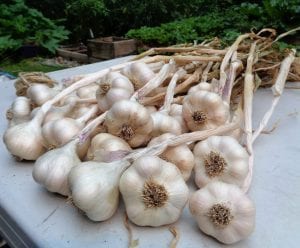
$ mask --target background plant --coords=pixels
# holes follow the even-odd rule
[[[0,55],[2,55],[6,52],[16,50],[25,44],[35,44],[44,48],[50,52],[54,53],[57,47],[60,42],[67,39],[69,32],[64,27],[59,25],[47,18],[43,16],[43,14],[37,10],[29,7],[25,4],[23,0],[12,0],[10,1],[3,1],[0,5]]]

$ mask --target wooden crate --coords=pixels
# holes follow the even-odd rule
[[[87,47],[88,45],[88,55],[91,57],[102,59],[110,59],[119,57],[124,56],[135,53],[137,49],[136,47],[136,43],[134,39],[129,39],[118,37],[110,36],[112,37],[107,37],[99,38],[88,40]]]

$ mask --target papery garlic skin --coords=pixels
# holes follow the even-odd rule
[[[53,98],[61,89],[58,87],[51,88],[49,87],[45,84],[32,84],[27,90],[27,95],[32,101],[34,103],[38,106],[40,106],[46,102],[47,101]]]
[[[228,120],[229,116],[229,107],[227,103],[223,101],[221,97],[217,94],[212,92],[206,91],[197,91],[191,94],[184,97],[182,114],[188,128],[192,131],[204,130],[209,129],[215,128],[224,124]]]
[[[87,161],[89,162],[84,162],[72,169],[69,175],[69,183],[72,194],[72,199],[74,204],[86,214],[88,218],[94,221],[103,221],[109,219],[114,214],[117,209],[119,201],[119,193],[118,184],[120,176],[123,170],[121,162],[107,163],[101,163],[93,161]]]
[[[149,81],[153,78],[155,77],[155,73],[150,69],[148,65],[143,62],[135,62],[137,63],[133,63],[127,66],[122,70],[122,74],[123,74],[128,77],[133,84],[135,90],[139,89],[143,86]]]
[[[255,225],[255,207],[252,201],[237,186],[220,182],[212,182],[199,190],[192,194],[189,200],[189,207],[192,214],[195,218],[200,229],[205,233],[215,238],[221,242],[227,244],[232,244],[248,237],[253,232]]]
[[[104,112],[105,111],[109,109],[116,102],[125,99],[129,99],[132,95],[134,92],[134,88],[132,84],[128,78],[117,72],[111,72],[99,82],[99,87],[96,92],[96,96],[98,103],[99,109]]]
[[[35,181],[40,184],[46,187],[48,191],[61,194],[66,196],[70,195],[70,192],[68,182],[68,177],[69,173],[73,167],[77,165],[81,162],[76,152],[77,146],[77,141],[73,140],[61,148],[57,148],[49,151],[44,154],[37,159],[34,165],[32,174]]]
[[[200,142],[196,144],[193,150],[195,158],[195,182],[199,188],[200,188],[213,181],[221,181],[227,183],[234,184],[241,187],[248,173],[249,169],[248,162],[249,156],[246,150],[233,138],[229,136],[211,136],[205,140]]]
[[[174,164],[180,171],[182,175],[184,180],[186,181],[190,178],[192,170],[194,167],[194,156],[192,152],[187,145],[183,144],[178,146],[173,147],[169,147],[159,156],[163,159]],[[175,137],[176,135],[170,133],[166,133],[164,134],[152,139],[148,144],[148,148],[150,146],[159,144],[164,141],[172,137]]]
[[[145,107],[138,103],[133,101],[127,100],[122,100],[115,103],[108,112],[106,116],[104,124],[107,128],[108,132],[114,135],[124,139],[131,147],[137,147],[146,144],[150,138],[150,134],[152,130],[153,126],[153,122],[151,117],[149,113]]]
[[[173,223],[178,220],[187,201],[189,192],[186,184],[176,166],[161,159],[155,156],[145,156],[138,159],[132,164],[130,168],[125,171],[121,177],[119,187],[123,197],[127,214],[130,220],[137,225],[142,226],[159,226]]]
[[[188,132],[188,129],[185,122],[183,118],[182,111],[182,105],[178,104],[172,104],[171,107],[169,114],[169,115],[173,117],[179,122],[181,127],[182,133],[184,133]]]
[[[100,133],[93,137],[92,141],[87,153],[87,159],[90,160],[95,160],[99,162],[106,162],[105,159],[105,154],[106,156],[109,152],[116,151],[131,151],[131,147],[122,139],[108,133]]]
[[[151,134],[154,137],[156,137],[162,134],[167,133],[172,133],[178,135],[182,133],[181,126],[177,119],[164,113],[160,112],[155,112],[151,114],[151,117],[153,121],[153,128]]]

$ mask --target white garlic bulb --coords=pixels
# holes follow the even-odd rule
[[[172,147],[168,147],[159,157],[160,157],[165,160],[174,164],[180,171],[182,175],[184,180],[186,181],[190,178],[192,170],[194,167],[194,156],[193,154],[187,145],[183,144],[181,145]],[[152,139],[148,144],[148,148],[150,146],[159,144],[164,141],[172,137],[175,137],[176,135],[170,133],[166,133],[164,134]]]
[[[97,105],[94,105],[94,106],[90,108],[88,112],[87,112],[81,117],[75,120],[76,119],[69,118],[67,117],[50,121],[44,124],[42,128],[42,133],[45,140],[48,148],[59,147],[65,144],[70,141],[73,137],[77,135],[84,126],[87,121],[93,116],[97,113],[98,109]]]
[[[217,94],[212,92],[206,91],[197,91],[189,95],[184,98],[182,114],[187,126],[191,131],[204,130],[208,129],[215,128],[223,124],[228,120],[229,116],[229,107],[227,103],[223,101],[221,97]]]
[[[133,84],[135,89],[135,90],[139,89],[143,86],[150,80],[155,77],[155,73],[150,69],[148,65],[143,62],[135,62],[137,63],[133,63],[123,68],[122,73],[123,74],[128,77]]]
[[[49,87],[45,84],[32,84],[27,90],[27,95],[32,101],[34,103],[38,106],[40,106],[46,102],[54,97],[61,89],[59,86],[51,88]]]
[[[181,126],[177,119],[165,113],[159,112],[158,111],[151,114],[151,117],[153,121],[153,128],[151,134],[154,138],[155,137],[165,133],[171,133],[176,134],[178,135],[182,133]]]
[[[96,92],[99,86],[97,85],[99,84],[93,83],[91,84],[90,84],[86,86],[79,88],[76,92],[77,96],[82,99],[91,98],[96,98]]]
[[[142,226],[159,226],[173,223],[178,220],[187,201],[189,193],[188,188],[179,171],[176,166],[155,156],[145,156],[139,158],[132,164],[130,168],[125,171],[121,177],[119,187],[122,194],[126,209],[127,214],[130,220],[137,225]]]
[[[171,104],[171,106],[170,110],[169,115],[173,117],[179,122],[181,127],[182,133],[184,133],[188,132],[188,129],[185,122],[183,118],[182,111],[182,105],[178,104]]]
[[[76,120],[69,118],[65,117],[67,118],[63,118],[48,122],[42,126],[42,133],[44,138],[46,142],[47,147],[51,149],[52,148],[59,147],[65,144],[71,140],[74,136],[80,132],[80,130],[85,126],[83,125],[85,124],[76,122]]]
[[[207,91],[216,92],[216,88],[215,90],[214,85],[206,82],[201,82],[194,86],[189,89],[188,94],[191,94],[198,91]]]
[[[76,103],[77,102],[74,102],[70,103],[60,107],[61,106],[52,106],[50,110],[49,110],[45,116],[43,123],[45,126],[45,122],[46,123],[57,120],[64,117],[65,116],[70,113],[71,110],[75,107]]]
[[[233,137],[227,136],[211,136],[205,140],[200,142],[196,144],[194,148],[195,164],[195,182],[200,189],[207,184],[213,181],[221,181],[239,186],[243,186],[242,185],[248,173],[248,162],[249,156],[247,152]]]
[[[121,162],[103,163],[92,161],[84,162],[72,169],[69,175],[69,182],[73,203],[86,214],[88,218],[94,221],[103,221],[109,219],[115,212],[118,206],[119,198],[119,191],[118,186],[120,177],[124,170],[129,166],[129,162]]]
[[[100,80],[99,85],[99,87],[96,92],[96,96],[98,103],[99,109],[104,112],[105,111],[109,109],[116,102],[125,99],[129,99],[132,95],[134,92],[134,88],[132,84],[128,78],[117,72],[111,72],[107,74],[107,76]]]
[[[137,147],[146,144],[150,138],[150,134],[153,126],[153,122],[151,117],[146,108],[142,105],[136,102],[128,100],[122,100],[115,103],[108,112],[106,116],[104,124],[107,128],[108,132],[123,139],[128,142],[131,147]]]
[[[232,244],[248,237],[253,232],[255,225],[255,207],[253,203],[237,186],[220,182],[212,182],[191,195],[189,202],[189,207],[192,214],[195,218],[200,229],[205,233],[215,238],[221,242],[227,244]]]
[[[7,113],[10,120],[12,119],[15,121],[22,120],[27,121],[25,120],[29,120],[31,111],[30,99],[29,99],[26,97],[20,96],[16,98],[11,105],[11,107],[8,111]]]
[[[3,140],[9,152],[20,159],[31,160],[35,160],[46,151],[44,144],[45,142],[42,136],[41,129],[40,125],[43,119],[44,114],[40,112],[34,117],[31,121],[22,123],[9,127],[5,132],[3,136]]]
[[[62,195],[70,195],[69,187],[68,182],[68,177],[69,173],[73,167],[77,165],[81,162],[76,152],[78,140],[73,140],[62,147],[48,151],[37,159],[34,165],[32,174],[35,181],[40,184],[46,187],[47,191],[58,193]]]
[[[122,139],[108,133],[100,133],[93,137],[90,147],[88,150],[87,155],[87,159],[90,160],[95,160],[99,162],[106,162],[105,159],[105,155],[113,151],[130,151],[131,147]]]

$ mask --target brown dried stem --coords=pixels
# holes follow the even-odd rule
[[[165,96],[165,100],[164,104],[160,110],[161,112],[163,111],[167,113],[169,113],[171,108],[171,105],[173,101],[174,97],[176,84],[179,79],[183,77],[186,73],[186,72],[184,69],[180,68],[173,76],[167,88],[167,91]]]
[[[184,144],[191,142],[200,141],[214,135],[220,135],[234,130],[240,127],[240,122],[238,119],[237,121],[232,123],[221,126],[215,129],[210,129],[202,131],[198,131],[187,133],[182,134],[174,137],[172,137],[165,141],[159,144],[155,145],[129,153],[124,159],[129,161],[133,161],[140,157],[145,155],[150,156],[160,155],[168,146],[176,146]]]
[[[195,61],[204,62],[214,61],[214,62],[218,61],[222,61],[222,57],[220,56],[184,56],[180,55],[170,56],[156,55],[158,56],[153,57],[155,61],[162,61],[167,62],[171,59],[175,59],[173,60],[179,65],[184,65]]]
[[[208,74],[212,67],[214,62],[210,61],[207,65],[203,72],[201,79],[201,82],[206,82],[207,80]]]
[[[249,169],[249,174],[251,178],[252,176],[253,161],[254,159],[252,141],[252,113],[253,95],[254,87],[255,87],[254,83],[253,66],[255,54],[256,42],[255,42],[251,44],[249,55],[247,60],[247,64],[245,76],[244,87],[244,120],[246,139],[246,147],[249,154],[249,159],[248,163]]]
[[[294,60],[296,51],[293,48],[289,54],[282,62],[279,73],[276,80],[275,84],[272,88],[273,94],[275,96],[273,100],[270,108],[265,114],[261,122],[260,123],[258,128],[254,133],[252,137],[252,143],[253,143],[265,128],[272,115],[273,112],[280,99],[280,97],[283,91],[290,67]],[[249,168],[249,172],[243,186],[243,191],[247,192],[250,186],[252,179],[252,168]]]
[[[175,69],[175,65],[174,60],[171,59],[169,63],[164,65],[158,74],[148,82],[141,88],[134,93],[131,98],[131,100],[135,100],[139,101],[140,99],[148,94],[153,90],[161,85],[164,81]]]
[[[202,72],[202,68],[198,68],[191,76],[182,83],[175,87],[175,94],[182,92],[183,90],[187,88],[192,84],[198,81]],[[163,92],[161,93],[156,95],[156,96],[144,98],[140,99],[140,103],[144,105],[148,105],[152,103],[154,103],[161,100],[165,97],[166,93],[167,92]]]
[[[220,95],[221,95],[227,79],[227,75],[226,70],[229,64],[229,62],[234,52],[237,51],[239,44],[245,39],[249,38],[250,36],[250,34],[246,34],[239,36],[236,40],[231,46],[228,50],[225,56],[222,61],[220,69],[220,77],[218,91]]]
[[[169,230],[173,235],[174,236],[171,242],[169,247],[172,248],[176,248],[177,245],[179,241],[180,237],[180,235],[176,227],[175,226],[171,226],[170,225]]]
[[[237,59],[237,52],[234,52],[232,56],[229,70],[228,77],[225,83],[222,93],[222,99],[228,103],[229,105],[231,96],[232,89],[234,85],[235,80],[237,76],[243,67],[243,65],[241,61]]]

